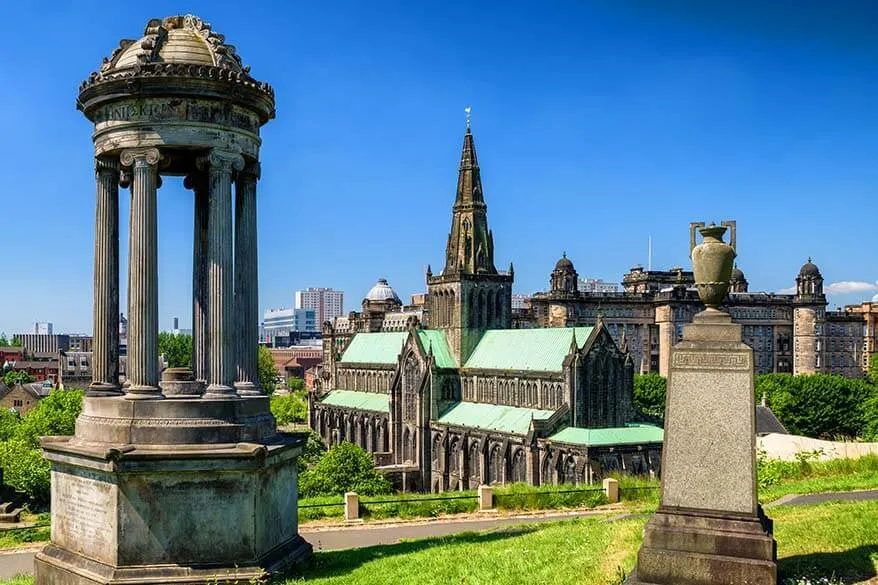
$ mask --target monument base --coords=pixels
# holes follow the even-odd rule
[[[175,583],[246,583],[311,556],[311,546],[298,535],[297,508],[297,460],[305,440],[303,436],[278,433],[264,441],[205,445],[115,445],[88,443],[72,437],[43,439],[44,454],[51,462],[52,542],[35,556],[35,585],[137,585]]]
[[[625,585],[773,585],[777,584],[776,550],[772,521],[763,514],[760,506],[757,516],[694,509],[661,507],[645,526],[643,543],[639,552],[635,571]]]

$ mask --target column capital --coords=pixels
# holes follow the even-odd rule
[[[183,185],[185,189],[196,191],[200,189],[207,189],[207,176],[205,173],[193,172],[184,177]]]
[[[122,166],[127,167],[131,166],[142,161],[147,165],[152,166],[158,165],[162,157],[161,153],[157,148],[149,147],[135,148],[123,150],[120,155],[120,161]]]
[[[211,149],[207,155],[198,158],[197,163],[197,167],[201,170],[209,171],[214,170],[230,173],[233,171],[241,171],[244,167],[244,159],[242,155],[235,152],[216,149]]]
[[[101,157],[95,157],[95,170],[96,176],[102,173],[119,173],[119,159],[115,157],[99,156]]]
[[[238,173],[241,175],[245,175],[251,177],[255,180],[259,180],[261,177],[261,164],[257,161],[250,161],[245,163],[243,169]]]

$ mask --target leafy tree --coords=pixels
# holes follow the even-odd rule
[[[165,356],[168,362],[168,367],[192,367],[193,339],[191,335],[182,334],[176,335],[169,332],[160,332],[158,338],[158,345],[159,353]]]
[[[26,384],[34,382],[36,378],[25,371],[21,370],[10,370],[4,374],[2,380],[9,388],[17,384]]]
[[[332,447],[315,465],[300,476],[299,490],[302,497],[309,497],[329,495],[341,495],[350,490],[362,495],[376,495],[392,493],[392,487],[388,479],[376,471],[371,456],[358,446],[348,442],[343,442]]]
[[[15,435],[21,423],[21,418],[18,412],[13,409],[0,409],[0,441],[6,441]]]
[[[666,399],[666,379],[657,373],[649,373],[645,374],[636,374],[634,378],[634,403],[636,408],[648,415],[664,418]]]
[[[307,399],[305,393],[301,392],[292,393],[285,395],[272,395],[270,401],[270,409],[276,420],[277,424],[281,426],[296,423],[304,423],[307,419]]]
[[[271,353],[266,346],[258,346],[257,371],[257,376],[265,394],[273,394],[276,387],[276,381],[278,374],[275,368]]]
[[[874,386],[863,380],[849,379],[837,375],[815,374],[808,375],[768,374],[756,377],[756,395],[761,398],[764,393],[768,404],[778,418],[791,433],[811,437],[832,439],[837,437],[854,438],[861,436],[866,430],[866,403],[876,392]]]
[[[13,335],[11,342],[10,341],[11,346],[20,347],[22,346],[22,342],[20,337],[17,335]]]
[[[872,383],[878,385],[878,352],[871,354],[870,358],[868,376]]]
[[[303,392],[305,391],[305,383],[302,378],[294,377],[289,377],[286,381],[286,385],[287,389],[290,393]]]
[[[9,346],[10,344],[5,332],[0,332],[0,347],[5,346]]]
[[[0,466],[3,470],[4,482],[26,493],[39,505],[48,503],[50,488],[50,465],[48,460],[44,459],[40,449],[31,445],[29,441],[18,438],[13,438],[0,444]]]
[[[25,415],[15,437],[26,441],[34,447],[39,447],[39,436],[57,436],[74,435],[75,422],[82,409],[83,390],[55,390],[40,401],[37,406]]]

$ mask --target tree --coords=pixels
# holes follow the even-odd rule
[[[648,373],[634,375],[634,406],[644,413],[653,416],[664,418],[666,399],[666,379],[657,373]]]
[[[6,386],[11,387],[18,384],[26,384],[34,382],[36,378],[24,370],[10,370],[4,374],[2,379]]]
[[[75,430],[75,421],[81,412],[84,391],[80,390],[58,390],[53,391],[39,402],[37,406],[25,415],[19,428],[16,437],[26,441],[35,448],[39,448],[39,436],[66,436],[73,435]]]
[[[853,438],[861,436],[866,430],[866,404],[875,392],[875,386],[863,380],[849,379],[837,375],[817,374],[804,375],[768,374],[756,376],[756,395],[761,398],[764,393],[768,405],[782,423],[791,433],[811,437],[833,439],[838,437]]]
[[[297,392],[284,395],[272,395],[270,401],[270,409],[275,418],[278,425],[282,426],[295,423],[304,423],[307,419],[307,399],[305,394],[301,392]]]
[[[310,468],[315,466],[327,451],[327,449],[320,436],[313,430],[309,429],[307,441],[302,453],[299,457],[297,462],[298,466],[298,470],[300,475]]]
[[[20,347],[22,346],[22,342],[20,336],[18,335],[13,335],[13,337],[11,341],[11,346]]]
[[[158,348],[160,354],[164,355],[168,362],[168,367],[176,368],[181,367],[192,367],[193,340],[191,335],[181,334],[176,335],[169,332],[160,332],[158,338]]]
[[[266,346],[258,346],[257,369],[257,376],[265,394],[273,394],[276,387],[276,380],[278,376],[271,353]]]
[[[291,393],[304,392],[305,390],[305,384],[302,378],[295,377],[291,377],[287,378],[286,383],[287,390]]]
[[[5,333],[6,332],[0,332],[0,347],[10,346],[10,343]]]
[[[878,351],[870,356],[869,369],[868,376],[872,383],[878,385]]]
[[[334,446],[310,469],[304,472],[300,477],[299,490],[302,497],[309,497],[329,495],[341,495],[352,490],[361,495],[376,495],[392,493],[392,486],[387,478],[375,470],[374,463],[371,456],[358,446],[349,442],[343,442]]]

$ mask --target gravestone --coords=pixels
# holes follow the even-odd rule
[[[684,326],[682,340],[671,350],[662,465],[662,493],[659,508],[644,528],[644,540],[629,585],[777,585],[776,550],[771,520],[765,516],[757,499],[755,451],[755,422],[753,350],[742,342],[741,326],[732,322],[730,315],[718,309],[727,294],[734,255],[734,222],[727,222],[720,226],[691,225],[691,252],[699,294],[707,308],[693,318],[693,323]],[[721,241],[727,227],[732,227],[732,247]],[[698,227],[705,241],[696,248],[694,229]]]

